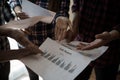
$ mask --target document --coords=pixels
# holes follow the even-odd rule
[[[22,11],[26,13],[31,17],[36,16],[50,16],[54,17],[55,16],[55,12],[53,12],[49,10],[43,8],[38,5],[35,4],[27,0],[22,0]]]
[[[5,27],[7,28],[22,29],[30,27],[28,26],[33,26],[35,24],[40,21],[45,23],[49,23],[47,24],[51,23],[56,13],[49,10],[43,8],[35,4],[34,4],[31,2],[27,0],[22,0],[22,6],[21,4],[23,12],[25,12],[30,18],[25,19],[16,21],[10,21],[9,23],[5,24]]]
[[[86,67],[90,62],[100,56],[106,51],[108,47],[103,46],[100,48],[95,50],[95,53],[98,49],[99,52],[97,54],[99,53],[100,55],[93,54],[89,55],[86,55],[86,53],[81,51],[82,52],[75,51],[74,46],[78,44],[75,44],[79,42],[76,42],[76,41],[69,44],[65,43],[59,43],[49,38],[47,38],[43,44],[39,47],[40,49],[40,51],[41,49],[43,53],[42,55],[40,54],[32,56],[29,56],[20,60],[24,63],[36,73],[42,77],[43,79],[44,80],[74,80]],[[93,51],[94,53],[94,50]],[[93,56],[94,55],[96,56]]]

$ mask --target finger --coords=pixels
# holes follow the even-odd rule
[[[82,48],[82,50],[87,50],[97,48],[103,45],[102,41],[103,43],[102,39],[97,39],[93,41],[94,42],[88,43],[90,44]]]
[[[98,34],[95,36],[97,40],[98,39],[107,39],[109,36],[110,38],[110,36],[109,32],[103,32],[102,34]]]
[[[69,20],[66,25],[66,23],[65,23],[61,31],[61,40],[62,40],[66,37],[67,31],[69,31],[73,32],[71,22]],[[69,27],[68,28],[68,26],[69,26]]]
[[[61,29],[61,25],[59,24],[58,23],[57,32],[57,37],[58,41],[60,41],[63,31],[63,29]]]
[[[67,30],[65,27],[67,26],[65,25],[63,25],[63,29],[62,27],[59,34],[59,39],[60,41],[64,39],[64,36]]]
[[[63,33],[63,30],[59,28],[59,32],[57,36],[58,36],[58,41],[60,41]]]
[[[66,40],[68,43],[72,41],[71,37],[72,39],[72,35],[70,30],[69,29],[66,33],[66,37],[65,35]]]
[[[65,39],[67,32],[65,29],[64,32],[62,33],[64,33],[62,37],[62,40]]]
[[[56,40],[58,40],[58,36],[59,30],[59,24],[60,23],[56,22],[55,29],[55,36]]]
[[[59,31],[58,24],[55,28],[55,39],[58,40],[58,35]]]
[[[77,49],[81,49],[85,47],[86,46],[88,45],[80,42],[78,46],[77,44]]]
[[[68,25],[71,31],[73,32],[72,24],[71,21],[68,21]]]
[[[57,40],[57,35],[56,37],[57,31],[57,27],[55,25],[55,33],[54,31],[55,36],[55,40]]]
[[[24,13],[17,13],[17,16],[21,19],[25,19],[30,17],[26,14]]]
[[[56,26],[54,29],[54,35],[56,41]]]
[[[58,41],[61,41],[62,35],[63,33],[61,29],[59,30]]]
[[[89,44],[89,45],[82,47],[81,50],[89,50],[97,47],[97,45],[93,45]]]
[[[29,45],[31,46],[27,47],[31,53],[30,52],[31,55],[42,54],[43,53],[38,47],[34,45],[35,46],[31,45],[33,46]]]
[[[32,34],[28,31],[24,29],[19,29],[24,33],[26,34],[24,35],[29,35]]]
[[[62,30],[61,34],[60,38],[61,36],[60,41],[64,39],[66,35],[66,30],[64,30],[66,29]]]

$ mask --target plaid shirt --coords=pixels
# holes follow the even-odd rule
[[[30,30],[31,35],[28,36],[29,40],[30,40],[35,44],[39,46],[42,44],[42,43],[47,37],[54,38],[54,23],[50,24],[47,24],[40,22],[38,23],[33,27],[28,28],[30,29],[26,29],[29,31]],[[59,16],[63,16],[68,17],[69,15],[68,14],[69,8],[70,0],[60,0],[62,1],[61,4],[60,10],[61,11],[57,12],[56,17]],[[35,0],[34,3],[44,8],[48,9],[48,3],[49,5],[48,0]],[[20,4],[19,0],[9,0],[12,7],[13,8],[18,5],[19,7],[20,5]]]
[[[90,42],[94,40],[95,40],[95,35],[101,33],[105,31],[110,31],[114,29],[119,29],[120,32],[120,25],[119,27],[120,21],[120,0],[74,0],[74,3],[72,7],[72,11],[74,12],[78,11],[79,13],[80,18],[79,27],[79,40],[86,42]],[[93,62],[95,65],[101,67],[105,65],[114,64],[119,64],[120,60],[120,40],[114,40],[112,41],[106,45],[109,46],[109,49],[100,57],[94,61]],[[116,26],[117,25],[119,26]]]
[[[8,22],[9,20],[14,18],[12,14],[11,13],[10,9],[7,3],[7,0],[0,0],[0,25],[5,24],[5,22]],[[0,36],[0,50],[5,50],[9,49],[9,45],[8,41],[6,37]]]

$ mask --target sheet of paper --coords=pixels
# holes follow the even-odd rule
[[[56,13],[49,10],[43,8],[35,4],[34,4],[27,0],[22,0],[22,8],[23,12],[25,12],[30,18],[22,20],[16,21],[12,21],[6,24],[5,27],[8,28],[12,28],[16,29],[21,28],[19,29],[29,28],[27,27],[31,26],[40,21],[46,23],[51,23]]]
[[[84,51],[80,50],[77,50],[76,46],[77,48],[77,45],[81,42],[79,41],[73,41],[69,43],[65,43],[67,42],[64,40],[60,42],[62,45],[68,48],[81,54],[87,56],[92,59],[94,60],[102,55],[108,48],[107,46],[104,46],[97,48],[89,50],[82,50]],[[81,43],[88,44],[84,42],[83,42]]]
[[[73,80],[78,74],[82,72],[87,65],[94,59],[88,56],[86,56],[73,50],[68,48],[68,47],[62,45],[53,40],[52,40],[49,38],[47,38],[45,42],[40,46],[40,49],[45,53],[41,55],[38,55],[40,54],[34,56],[30,56],[22,59],[20,60],[24,63],[35,72],[43,78],[43,80]]]
[[[27,0],[22,0],[22,11],[26,13],[31,17],[36,16],[53,16],[54,17],[55,16],[55,12],[53,12],[49,10],[43,8],[38,5],[35,4]]]

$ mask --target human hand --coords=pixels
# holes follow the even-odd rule
[[[3,51],[5,50],[1,51],[0,50],[1,55],[0,62],[3,62],[14,59],[20,59],[24,57],[32,55],[41,54],[43,53],[37,46],[33,45],[28,45],[27,47],[16,50],[11,50]]]
[[[4,35],[8,36],[14,39],[23,46],[25,47],[32,46],[33,46],[33,43],[27,39],[26,34],[23,34],[25,33],[20,30],[15,29],[5,28],[4,31]]]
[[[40,54],[41,56],[43,52],[36,46],[34,45],[35,46],[30,46],[20,49],[19,49],[15,51],[14,52],[13,54],[15,55],[10,55],[12,59],[14,56],[15,60],[16,58],[19,59],[20,59],[27,56],[35,55]]]
[[[27,47],[26,48],[30,56],[31,55],[42,54],[43,53],[39,48],[39,47],[34,45],[30,45]]]
[[[78,34],[74,31],[68,30],[65,38],[68,43],[74,40],[77,35]]]
[[[14,9],[15,12],[17,17],[21,19],[25,19],[30,17],[24,12],[23,12],[21,7],[20,6],[16,6]]]
[[[18,12],[17,14],[16,12],[17,17],[21,19],[26,19],[30,17],[24,12]]]
[[[71,22],[68,18],[64,17],[59,17],[56,19],[55,32],[55,39],[60,41],[64,39],[66,36],[68,29],[69,27],[69,31],[70,29],[72,32],[72,27]]]
[[[112,40],[111,38],[111,34],[108,32],[104,32],[100,34],[98,34],[94,37],[97,38],[92,42],[87,44],[81,43],[77,46],[77,49],[83,50],[87,50],[99,47],[104,45],[108,43]]]

